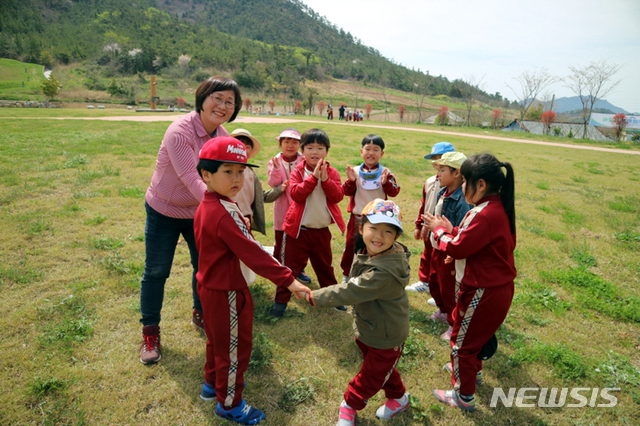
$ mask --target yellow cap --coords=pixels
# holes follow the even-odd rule
[[[434,164],[439,165],[443,165],[451,167],[455,169],[459,169],[467,158],[466,155],[461,152],[448,152],[444,153],[440,159],[433,161]]]

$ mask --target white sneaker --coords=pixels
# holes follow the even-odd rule
[[[411,285],[405,287],[405,290],[409,292],[429,292],[429,284],[421,281],[419,281]]]
[[[343,278],[341,283],[344,284],[346,284],[349,280],[349,276],[343,275]]]
[[[430,305],[436,307],[437,305],[434,298],[431,298],[426,302]]]
[[[376,417],[382,420],[389,420],[393,419],[395,415],[405,410],[409,407],[409,393],[405,393],[401,398],[397,399],[388,399],[376,412]]]
[[[357,411],[353,409],[343,400],[340,406],[339,411],[339,418],[336,426],[355,426],[355,418]]]

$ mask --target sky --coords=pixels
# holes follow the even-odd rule
[[[498,92],[511,100],[518,99],[510,87],[518,90],[519,85],[515,78],[526,72],[538,72],[544,68],[552,75],[563,78],[570,74],[569,66],[583,68],[594,62],[605,60],[622,66],[612,81],[622,80],[604,99],[629,112],[640,113],[640,0],[553,0],[326,0],[300,0],[305,4],[337,26],[350,33],[365,45],[375,48],[384,56],[407,67],[453,79],[481,80],[485,91],[491,94]],[[561,81],[545,90],[557,98],[575,96]]]

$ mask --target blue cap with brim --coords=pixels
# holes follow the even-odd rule
[[[441,155],[448,152],[453,152],[456,150],[455,149],[451,143],[447,142],[441,142],[434,144],[434,145],[430,154],[424,156],[425,159],[431,159],[435,155]]]

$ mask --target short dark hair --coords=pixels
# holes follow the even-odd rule
[[[223,163],[223,162],[217,160],[205,159],[199,159],[197,166],[197,171],[202,178],[202,170],[208,171],[208,172],[213,174],[217,172],[219,168]]]
[[[362,141],[362,147],[363,147],[368,144],[371,143],[380,147],[382,151],[384,151],[385,145],[384,141],[383,140],[380,136],[372,134],[368,134],[370,135],[365,136]]]
[[[330,140],[327,134],[322,130],[315,128],[307,130],[301,137],[300,146],[301,151],[305,145],[313,143],[317,143],[325,146],[328,152],[330,145]]]
[[[232,122],[234,121],[242,106],[242,99],[240,89],[238,85],[234,80],[225,77],[217,76],[209,78],[202,83],[200,85],[196,91],[195,108],[199,114],[202,110],[202,105],[208,96],[212,93],[220,91],[230,90],[234,92],[235,96],[235,103],[234,112],[228,122]]]

